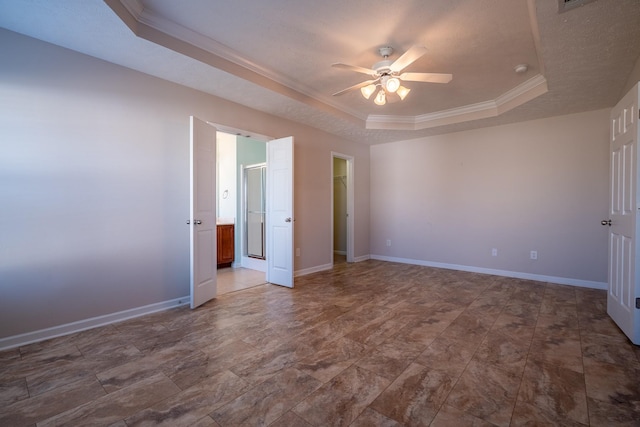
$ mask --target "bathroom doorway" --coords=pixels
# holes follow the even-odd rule
[[[241,135],[234,133],[219,131],[217,135],[217,177],[218,221],[221,226],[233,225],[232,254],[232,262],[217,269],[218,289],[218,295],[258,285],[266,282],[266,267],[264,243],[264,239],[259,244],[260,252],[254,244],[251,249],[257,251],[256,256],[262,254],[262,259],[257,258],[247,262],[247,229],[259,224],[253,224],[254,219],[252,214],[250,220],[251,224],[247,223],[245,188],[247,182],[244,165],[248,164],[254,167],[259,175],[266,170],[266,138]],[[220,239],[217,244],[228,245],[228,241]],[[253,174],[257,172],[251,172],[251,182],[255,181]],[[258,196],[263,195],[265,191],[261,191]],[[263,166],[261,171],[257,166]],[[266,201],[261,201],[263,207]]]

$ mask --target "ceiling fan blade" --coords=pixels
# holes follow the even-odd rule
[[[393,72],[399,72],[424,55],[428,51],[424,46],[414,45],[390,65],[390,70]]]
[[[406,81],[426,82],[435,83],[447,83],[451,81],[453,77],[452,74],[434,73],[426,73],[406,72],[398,76],[401,80]]]
[[[365,81],[350,87],[340,91],[333,94],[333,96],[338,96],[350,91],[362,88],[371,84],[377,83],[379,79],[373,79],[375,80],[371,80]]]
[[[333,67],[348,70],[357,72],[365,74],[372,76],[374,76],[378,73],[375,70],[362,67],[356,66],[340,63],[335,63],[331,65]]]

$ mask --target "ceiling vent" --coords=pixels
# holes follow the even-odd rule
[[[559,8],[559,13],[562,13],[576,8],[584,5],[591,2],[596,1],[594,0],[558,0]]]

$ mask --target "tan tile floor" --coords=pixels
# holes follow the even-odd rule
[[[262,284],[266,283],[266,274],[263,272],[255,270],[243,268],[232,268],[222,268],[217,270],[217,291],[218,295],[223,295],[228,293],[246,289]]]
[[[606,315],[606,292],[522,280],[375,261],[335,265],[333,270],[297,278],[294,290],[266,284],[223,295],[193,312],[184,307],[0,353],[0,426],[112,425],[279,426],[459,426],[463,425],[486,426],[528,425],[595,426],[640,425],[640,348],[631,345]]]

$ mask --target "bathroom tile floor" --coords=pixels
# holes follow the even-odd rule
[[[223,295],[227,293],[246,289],[266,283],[266,276],[265,272],[244,268],[229,268],[222,268],[217,270],[217,291],[218,295]]]
[[[136,426],[141,425],[246,426],[487,426],[528,425],[595,426],[640,425],[640,348],[631,344],[606,315],[606,291],[370,260],[355,264],[336,264],[332,270],[296,278],[294,290],[266,284],[226,294],[193,311],[182,307],[0,353],[0,426]]]

